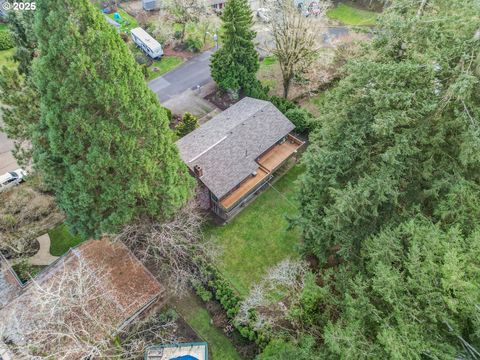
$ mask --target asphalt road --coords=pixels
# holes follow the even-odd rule
[[[149,82],[148,84],[151,90],[156,93],[161,104],[175,96],[180,94],[189,89],[195,89],[198,85],[202,86],[206,84],[211,80],[209,64],[210,64],[210,57],[214,50],[210,50],[192,58],[180,66],[164,75],[157,78]]]
[[[12,149],[14,148],[13,141],[8,138],[5,133],[0,131],[0,176],[7,172],[13,170],[18,169],[18,165],[11,152]]]

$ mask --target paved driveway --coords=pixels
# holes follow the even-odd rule
[[[198,85],[202,86],[211,81],[210,70],[210,57],[214,50],[209,50],[189,60],[182,65],[164,75],[157,78],[149,82],[148,84],[151,90],[155,92],[161,103],[163,103],[175,96],[180,94],[189,89],[195,89]]]

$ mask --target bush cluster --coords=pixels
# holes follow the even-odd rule
[[[209,264],[203,263],[201,266],[203,276],[206,280],[204,290],[199,292],[208,291],[206,288],[208,288],[215,298],[222,306],[226,313],[228,318],[232,320],[235,327],[243,337],[251,341],[253,341],[262,348],[266,346],[270,340],[268,335],[265,332],[256,330],[249,324],[243,324],[233,321],[236,316],[240,309],[241,298],[236,293],[229,282],[225,279],[223,277],[217,269]],[[255,314],[251,313],[251,320],[255,320]]]
[[[296,127],[296,131],[299,133],[309,133],[313,128],[313,115],[306,110],[301,108],[291,101],[287,99],[281,97],[275,96],[271,96],[270,100]]]
[[[199,52],[202,48],[203,44],[201,40],[195,37],[188,37],[185,41],[185,45],[188,50],[195,53]]]
[[[5,50],[10,49],[14,47],[14,42],[11,34],[10,31],[0,31],[0,50]]]

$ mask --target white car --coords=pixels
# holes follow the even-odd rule
[[[25,170],[21,169],[17,169],[17,170],[5,173],[5,174],[0,176],[0,192],[6,190],[6,189],[11,187],[17,185],[23,181],[24,181],[25,176],[27,176],[27,172]]]

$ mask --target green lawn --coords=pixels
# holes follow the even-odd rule
[[[50,253],[55,256],[60,256],[64,254],[71,248],[81,243],[82,241],[80,238],[71,234],[68,228],[65,224],[61,224],[48,232],[51,242]]]
[[[220,329],[216,328],[212,323],[212,320],[208,312],[197,297],[192,294],[187,296],[186,296],[174,304],[176,309],[188,323],[204,340],[208,342],[208,346],[213,359],[226,360],[240,360],[242,359],[229,340]]]
[[[0,31],[3,31],[8,29],[8,25],[4,23],[0,23]]]
[[[371,26],[376,25],[376,17],[379,13],[359,9],[343,4],[339,4],[333,9],[327,10],[327,17],[331,19],[340,21],[345,25],[362,25]]]
[[[0,51],[0,68],[4,67],[2,66],[6,66],[9,68],[14,68],[16,65],[12,57],[15,52],[15,50],[13,47],[12,49]]]
[[[262,62],[261,61],[260,66],[270,66],[277,63],[278,61],[276,57],[272,55],[273,56],[268,56],[264,58]]]
[[[289,256],[298,257],[298,247],[300,243],[300,234],[298,229],[288,230],[288,223],[286,216],[295,216],[298,211],[295,201],[296,190],[297,186],[295,180],[303,171],[303,166],[297,165],[290,170],[269,189],[264,192],[250,204],[228,224],[224,226],[209,225],[204,233],[211,238],[222,247],[223,252],[217,264],[218,268],[242,295],[247,295],[251,285],[262,278],[267,269]]]
[[[320,92],[314,96],[308,98],[301,101],[300,105],[311,113],[315,116],[317,116],[321,115],[323,106],[327,92],[328,91],[323,91],[321,92]]]
[[[118,9],[117,13],[118,12],[122,19],[118,22],[121,24],[120,30],[123,31],[128,31],[134,28],[138,27],[138,23],[136,19],[135,18],[131,16],[123,10],[119,8]],[[112,19],[114,19],[114,13],[113,13],[106,15],[108,16]]]
[[[155,60],[152,65],[148,69],[148,80],[151,80],[168,72],[172,70],[183,63],[183,59],[181,57],[173,56],[163,56],[161,60]],[[152,70],[156,67],[160,70],[156,72]]]

